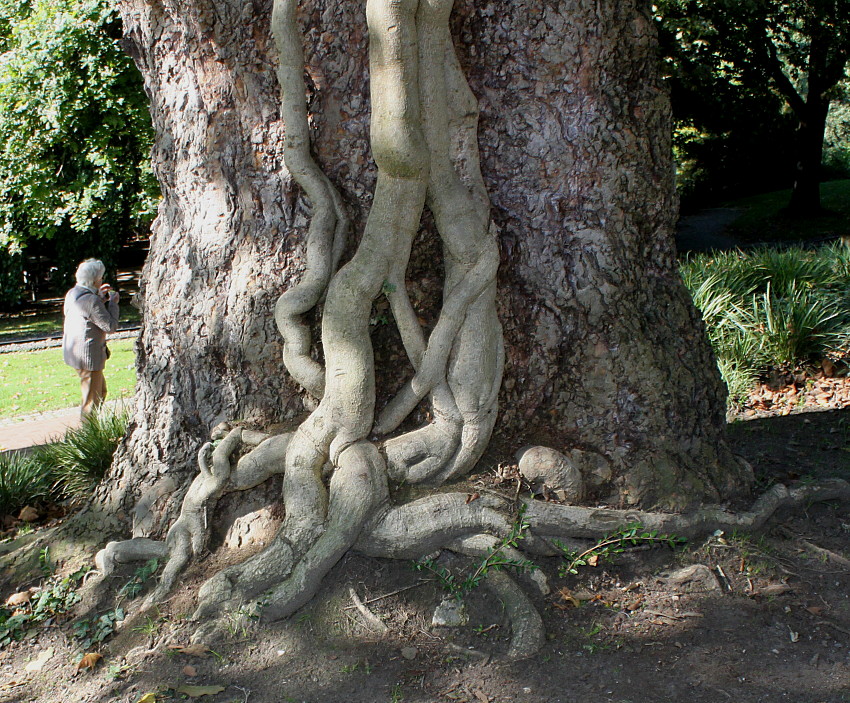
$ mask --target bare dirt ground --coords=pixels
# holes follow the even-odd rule
[[[194,628],[186,620],[198,585],[229,556],[219,554],[191,568],[179,593],[158,611],[130,618],[101,646],[88,648],[103,655],[92,670],[76,670],[83,651],[72,635],[73,622],[114,607],[114,600],[88,598],[64,621],[60,617],[0,651],[0,703],[118,702],[143,703],[197,699],[202,703],[401,703],[449,702],[484,703],[652,702],[833,703],[850,700],[850,505],[827,503],[808,506],[804,512],[778,515],[762,534],[714,534],[674,551],[665,547],[629,552],[568,577],[559,577],[557,560],[540,561],[553,593],[534,598],[546,624],[547,642],[537,656],[521,662],[504,661],[510,634],[499,603],[482,586],[466,596],[469,624],[456,628],[432,627],[431,618],[444,593],[439,585],[409,564],[349,555],[331,572],[321,593],[289,621],[268,626],[237,618],[219,637],[183,651]],[[732,422],[729,434],[737,452],[754,464],[761,489],[775,481],[791,484],[834,475],[850,480],[850,408],[800,413]],[[384,624],[370,623],[353,605],[351,589]],[[471,488],[492,486],[492,473],[473,476]],[[438,563],[459,571],[465,564],[444,554]],[[115,590],[133,576],[130,569],[115,580]]]

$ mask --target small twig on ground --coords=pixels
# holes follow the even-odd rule
[[[480,658],[486,661],[490,659],[490,654],[474,649],[470,649],[453,643],[446,643],[446,647],[451,650],[462,654]]]
[[[816,624],[820,625],[824,625],[829,627],[835,630],[843,633],[850,636],[850,630],[843,628],[839,626],[834,623],[827,620],[819,620]]]
[[[733,697],[732,695],[721,689],[712,687],[708,687],[712,690],[719,692],[726,696],[727,698],[732,699]]]
[[[244,700],[243,703],[247,703],[250,695],[251,694],[251,690],[239,686],[233,685],[232,686],[232,687],[240,691],[241,691],[244,696]]]
[[[804,539],[800,541],[804,546],[817,554],[822,556],[828,560],[849,568],[850,568],[850,560],[839,554],[830,550],[817,545]]]
[[[714,569],[722,585],[727,591],[731,593],[733,589],[730,581],[721,566],[717,565]]]
[[[690,618],[696,618],[703,617],[703,614],[689,612],[678,614],[663,613],[663,612],[651,610],[643,610],[639,612],[647,614],[670,619],[678,620]]]
[[[361,602],[364,605],[368,605],[406,591],[411,590],[429,582],[427,579],[420,579],[417,583],[396,590]],[[347,606],[343,609],[349,610],[357,608],[356,604],[355,605]]]
[[[374,631],[384,634],[388,631],[388,627],[370,609],[366,607],[357,594],[354,588],[350,587],[349,591],[354,605],[363,617],[370,628]]]

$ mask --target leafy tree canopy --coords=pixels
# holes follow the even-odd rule
[[[820,161],[816,143],[823,145],[823,122],[830,102],[847,100],[848,66],[850,59],[850,11],[845,0],[657,0],[656,9],[665,57],[669,64],[673,87],[674,110],[680,129],[678,142],[687,158],[702,161],[711,149],[727,155],[725,164],[708,164],[723,173],[722,178],[753,178],[752,169],[741,168],[741,159],[761,163],[763,168],[757,177],[788,179],[793,167],[794,149],[776,150],[776,142],[797,141],[796,159],[807,158],[799,152],[805,141],[804,130],[813,132],[808,139],[810,160]],[[766,182],[768,188],[787,183]],[[743,138],[736,144],[734,131]],[[777,161],[785,157],[784,167]]]
[[[39,239],[55,240],[55,253],[67,271],[81,256],[92,255],[111,260],[121,242],[152,219],[158,198],[158,186],[148,163],[153,134],[140,75],[117,43],[121,33],[119,17],[109,0],[0,0],[0,139],[0,243],[13,250]]]

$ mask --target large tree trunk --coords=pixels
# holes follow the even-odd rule
[[[618,503],[679,507],[695,501],[724,499],[747,486],[748,472],[731,456],[723,441],[725,393],[699,319],[676,272],[672,231],[676,213],[667,97],[658,78],[649,5],[633,0],[550,2],[458,1],[451,24],[459,61],[479,102],[481,165],[501,246],[498,305],[506,337],[507,359],[497,431],[514,448],[533,441],[568,451],[581,468],[595,476],[595,495]],[[143,74],[157,136],[153,159],[164,195],[143,277],[144,325],[138,345],[139,386],[132,426],[95,505],[133,525],[134,535],[161,535],[179,510],[185,490],[195,474],[197,451],[220,420],[249,419],[260,425],[291,421],[315,406],[282,369],[282,342],[273,320],[274,301],[301,276],[311,207],[282,162],[283,136],[269,0],[121,0],[127,47]],[[370,146],[365,3],[304,0],[297,14],[304,38],[314,155],[342,195],[354,226],[346,260],[362,233],[377,177]],[[416,239],[407,277],[418,317],[433,325],[440,304],[441,250],[428,214]],[[379,405],[400,387],[400,343],[388,325],[377,324],[373,333]]]

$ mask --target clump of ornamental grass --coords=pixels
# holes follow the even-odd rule
[[[22,508],[28,505],[32,505],[51,497],[54,479],[33,456],[15,452],[0,454],[0,516],[11,515],[17,515]]]
[[[56,492],[65,497],[80,499],[90,494],[92,490],[103,478],[110,467],[115,450],[125,433],[129,420],[129,413],[124,407],[112,408],[104,405],[85,419],[79,428],[68,430],[61,440],[37,449],[33,456],[53,478]]]
[[[696,255],[682,262],[680,270],[684,281],[703,316],[710,341],[717,357],[720,371],[729,389],[729,399],[732,406],[741,404],[758,378],[766,376],[773,370],[788,371],[828,357],[842,357],[850,354],[850,247],[840,242],[815,249],[787,248],[781,250],[766,248],[745,252],[740,250]]]

